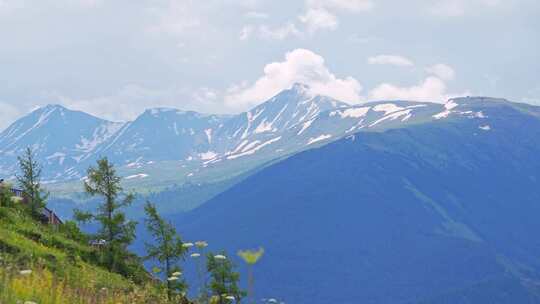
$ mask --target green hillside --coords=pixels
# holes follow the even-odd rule
[[[74,225],[68,223],[58,227],[43,225],[33,220],[20,209],[0,207],[0,303],[38,303],[42,304],[53,303],[166,303],[165,296],[158,285],[144,269],[135,255],[130,263],[131,275],[127,277],[109,272],[100,266],[98,250],[89,246],[85,236],[79,233]]]

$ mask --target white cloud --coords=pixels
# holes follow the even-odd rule
[[[501,0],[480,0],[482,4],[489,6],[493,6],[491,7],[497,6],[501,4],[502,4],[503,1]]]
[[[0,132],[10,125],[9,124],[19,117],[23,112],[20,107],[16,107],[10,104],[2,102],[0,102]]]
[[[338,26],[338,22],[337,17],[324,8],[319,8],[315,9],[310,9],[303,15],[299,16],[299,20],[306,25],[308,31],[312,33],[316,32],[318,30],[322,29],[335,30]]]
[[[414,63],[409,59],[405,57],[397,55],[377,55],[379,56],[375,56],[368,58],[368,63],[374,65],[374,64],[385,65],[392,65],[404,67],[414,66]]]
[[[235,1],[231,1],[240,6],[245,8],[252,9],[256,9],[260,6],[263,1],[261,0],[233,0]],[[220,1],[223,2],[227,2],[225,1]]]
[[[450,17],[454,17],[463,16],[465,13],[465,3],[460,0],[443,0],[445,1],[440,1],[436,3],[430,8],[430,12],[435,15],[442,16]]]
[[[295,49],[285,55],[285,61],[268,63],[264,68],[264,75],[250,85],[246,82],[230,87],[227,96],[225,96],[225,104],[229,107],[242,110],[255,105],[270,98],[281,91],[290,87],[297,82],[303,83],[309,85],[313,94],[319,94],[350,102],[359,102],[361,98],[360,94],[362,87],[358,81],[352,77],[338,78],[327,68],[323,57],[307,49]]]
[[[297,28],[294,23],[289,23],[279,27],[273,28],[262,25],[259,29],[259,31],[262,38],[269,39],[278,40],[282,40],[291,36],[300,36],[301,32]]]
[[[267,19],[269,17],[268,14],[256,11],[251,11],[249,12],[248,12],[244,15],[246,18],[257,19]]]
[[[299,29],[294,21],[290,21],[284,25],[273,27],[266,25],[261,25],[257,26],[247,25],[242,28],[240,35],[240,40],[247,40],[255,34],[260,38],[274,40],[282,40],[291,37],[302,37],[306,32],[313,34],[320,30],[337,30],[339,23],[337,12],[357,13],[358,12],[371,10],[374,6],[372,0],[305,0],[305,12],[297,17],[303,27]],[[268,18],[267,14],[252,11],[244,15],[249,18],[264,19]]]
[[[420,101],[443,102],[452,97],[459,96],[468,95],[468,93],[456,94],[451,94],[447,92],[447,81],[455,80],[455,72],[453,68],[443,63],[439,63],[428,67],[424,69],[428,76],[418,84],[408,87],[399,86],[388,83],[384,83],[380,84],[371,90],[368,95],[369,100],[383,100],[396,99]],[[402,56],[394,55],[381,55],[368,58],[368,64],[385,64],[408,67],[415,65],[411,60]]]
[[[242,40],[247,40],[251,38],[255,37],[266,40],[282,40],[293,37],[302,37],[304,34],[296,25],[294,22],[289,22],[282,25],[274,26],[270,26],[265,24],[259,25],[247,25],[243,26],[240,32],[239,39]]]
[[[175,88],[157,89],[151,89],[136,85],[131,84],[123,87],[110,95],[84,98],[74,98],[58,94],[50,94],[52,99],[59,101],[59,103],[71,109],[83,111],[93,115],[114,121],[127,121],[132,120],[147,109],[158,107],[164,107],[179,108],[183,110],[193,110],[212,113],[216,112],[215,108],[218,106],[217,92],[209,88],[204,87],[193,90]]]
[[[165,96],[162,92],[154,91],[135,85],[127,85],[110,95],[85,98],[76,98],[60,95],[56,97],[63,105],[71,109],[83,111],[93,115],[115,121],[125,121],[132,120],[147,108],[149,107],[166,106],[163,101]],[[160,100],[158,104],[152,104],[150,100]]]
[[[185,1],[169,0],[167,5],[163,6],[155,6],[147,9],[153,14],[157,20],[146,28],[148,32],[153,33],[180,34],[184,33],[188,30],[201,25],[201,21],[195,8],[192,1]]]
[[[436,77],[428,77],[419,84],[411,87],[401,87],[386,83],[381,84],[369,92],[369,99],[374,100],[399,99],[425,101],[439,101],[444,100],[444,96],[446,92],[446,84],[440,79]]]
[[[199,89],[194,93],[193,94],[193,98],[199,103],[213,103],[217,100],[218,96],[218,92],[215,90],[210,88],[204,87],[203,87]]]
[[[329,9],[350,11],[355,12],[366,11],[371,10],[374,6],[373,0],[306,0],[306,6],[310,8],[325,8]]]
[[[288,23],[281,26],[276,27],[272,27],[265,25],[261,25],[257,26],[249,25],[244,26],[241,31],[239,37],[240,40],[247,40],[254,36],[264,39],[269,40],[282,40],[286,39],[290,37],[297,37],[303,35],[294,23]]]
[[[313,34],[319,30],[337,30],[339,23],[337,12],[343,12],[354,13],[371,10],[374,6],[372,0],[306,0],[305,2],[306,12],[297,18],[306,26],[308,32]]]
[[[26,4],[26,0],[0,0],[0,14],[5,14],[10,13],[15,10],[25,8]]]
[[[504,1],[498,0],[436,0],[438,1],[433,1],[433,4],[429,8],[430,13],[438,16],[449,17],[460,17],[475,9],[478,10],[478,9],[482,10],[486,8],[493,8],[500,5]]]
[[[240,33],[239,39],[242,40],[248,40],[251,36],[253,34],[254,28],[253,26],[249,25],[243,27]]]
[[[453,97],[471,95],[467,92],[456,94],[447,92],[447,85],[442,79],[433,76],[429,76],[420,83],[410,87],[402,87],[386,83],[381,84],[369,92],[369,100],[390,100],[394,99],[403,100],[437,102],[444,102]]]
[[[443,80],[447,81],[452,80],[455,78],[455,72],[453,68],[445,64],[440,63],[442,64],[437,64],[429,67],[425,69],[427,72],[440,78]]]
[[[67,4],[71,5],[75,5],[80,6],[84,8],[95,8],[100,6],[106,1],[104,0],[64,0]]]

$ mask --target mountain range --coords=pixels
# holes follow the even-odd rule
[[[382,101],[353,106],[331,98],[312,94],[308,85],[296,84],[249,111],[235,115],[215,115],[165,108],[149,109],[132,121],[124,123],[107,121],[82,112],[69,110],[59,105],[49,105],[38,109],[16,121],[0,134],[0,176],[13,177],[17,169],[17,158],[27,146],[35,151],[38,161],[44,166],[43,179],[55,193],[80,191],[80,179],[85,177],[87,168],[102,156],[106,156],[116,164],[127,186],[138,191],[159,191],[174,185],[220,182],[240,175],[271,161],[336,140],[359,131],[379,131],[438,120],[443,120],[456,115],[482,119],[482,110],[473,111],[467,107],[468,99],[452,100],[445,104],[403,101]]]

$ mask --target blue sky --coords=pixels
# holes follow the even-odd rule
[[[383,99],[407,99],[439,102],[456,95],[484,95],[507,98],[516,101],[540,104],[540,2],[532,0],[419,0],[400,1],[380,0],[300,0],[296,1],[256,0],[207,0],[203,1],[169,0],[0,0],[0,129],[37,107],[49,103],[60,104],[113,120],[130,120],[147,108],[160,106],[216,113],[234,113],[248,109],[295,82],[308,83],[314,92],[327,95],[352,103]]]

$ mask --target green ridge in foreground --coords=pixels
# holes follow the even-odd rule
[[[139,261],[133,261],[133,274],[128,277],[109,272],[100,266],[98,250],[87,245],[88,241],[76,228],[68,223],[58,227],[46,226],[34,221],[19,209],[0,207],[0,304],[23,303],[37,303],[41,304],[60,303],[166,303],[166,297],[161,287],[143,268]]]

